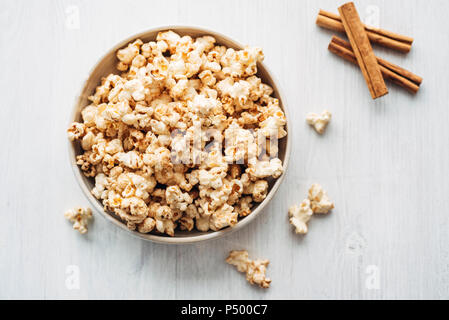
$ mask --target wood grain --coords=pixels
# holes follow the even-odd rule
[[[123,2],[116,0],[49,0],[33,1],[1,0],[0,5],[0,57],[3,62],[0,83],[2,94],[0,101],[3,123],[0,134],[3,149],[0,159],[0,213],[2,219],[0,237],[0,298],[179,299],[421,299],[449,299],[449,159],[447,118],[449,94],[444,80],[449,72],[447,60],[449,28],[446,13],[449,9],[449,1],[375,0],[356,2],[362,21],[371,15],[371,6],[379,8],[380,27],[414,37],[413,50],[406,56],[380,49],[375,53],[391,62],[408,68],[426,79],[418,95],[413,96],[394,86],[384,99],[372,100],[358,68],[329,53],[327,49],[332,34],[314,24],[319,7],[335,11],[344,1],[330,0],[238,1],[180,0]],[[112,46],[128,36],[150,28],[168,24],[201,25],[225,34],[242,43],[262,47],[266,56],[265,63],[276,77],[287,98],[285,102],[291,113],[293,147],[290,165],[283,184],[269,207],[248,227],[223,239],[208,243],[175,247],[143,242],[114,227],[94,212],[95,219],[86,237],[77,234],[63,217],[64,210],[77,205],[89,205],[75,181],[69,163],[65,131],[75,97],[92,66]],[[331,215],[311,219],[307,236],[297,237],[288,223],[287,208],[306,196],[308,186],[316,182],[322,184],[337,206]],[[241,274],[223,262],[229,250],[247,248],[252,256],[270,259],[268,274],[273,281],[270,289],[264,291],[249,285]],[[320,112],[326,108],[334,114],[324,136],[319,136],[304,122],[307,112]],[[66,270],[71,264],[79,267],[80,288],[68,290]],[[78,7],[80,28],[66,29],[67,9],[70,5]],[[378,266],[380,284],[377,289],[366,286],[373,269],[369,266]]]

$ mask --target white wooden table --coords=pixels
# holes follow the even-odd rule
[[[447,19],[448,0],[355,1],[363,20],[415,38],[412,51],[406,56],[375,47],[377,54],[423,76],[425,82],[416,97],[391,84],[389,96],[373,101],[358,69],[326,51],[332,33],[315,26],[315,20],[319,7],[334,12],[343,1],[208,1],[135,1],[126,5],[121,1],[30,1],[2,0],[0,4],[1,120],[0,195],[0,298],[12,298],[227,299],[322,299],[449,298],[449,134],[448,49],[449,23]],[[69,207],[89,204],[75,181],[69,165],[65,130],[76,94],[92,66],[105,51],[124,38],[149,28],[169,24],[199,25],[221,32],[243,43],[264,47],[267,64],[280,81],[292,119],[293,148],[290,166],[283,184],[269,207],[250,226],[223,239],[208,243],[182,246],[170,246],[141,241],[118,229],[95,213],[95,220],[85,238],[73,230],[62,214]],[[322,183],[337,206],[331,215],[311,220],[309,234],[303,237],[296,236],[287,221],[287,208],[303,199],[310,183]],[[271,259],[268,274],[273,280],[271,289],[263,290],[249,285],[242,274],[223,262],[229,250],[247,248],[251,256]],[[306,112],[332,110],[333,119],[325,135],[320,137],[304,123]]]

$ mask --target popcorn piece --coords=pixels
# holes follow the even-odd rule
[[[249,196],[247,196],[240,199],[236,208],[236,210],[238,213],[240,217],[244,217],[250,214],[251,212],[251,210],[253,198]]]
[[[223,184],[222,178],[223,179],[226,175],[226,171],[224,168],[220,167],[216,167],[209,170],[202,169],[198,171],[198,175],[199,183],[204,186],[209,187],[216,189],[220,188]]]
[[[98,199],[102,198],[103,193],[108,185],[109,184],[106,175],[102,173],[101,173],[95,176],[95,186],[91,191],[92,194]]]
[[[254,260],[249,263],[247,272],[246,273],[246,277],[248,281],[252,284],[256,284],[260,286],[262,288],[269,288],[272,279],[266,278],[266,267],[268,266],[269,262],[268,260]]]
[[[288,134],[287,133],[284,128],[286,122],[283,112],[281,117],[270,116],[265,120],[260,123],[260,127],[261,127],[260,133],[264,136],[268,138],[271,137],[275,137],[279,139],[284,137]]]
[[[172,220],[168,219],[156,219],[156,229],[161,233],[165,233],[173,237],[174,235],[174,230],[176,226],[174,222]]]
[[[136,102],[141,101],[145,99],[145,88],[141,80],[137,79],[133,79],[125,83],[125,89],[127,89],[130,93],[132,97]]]
[[[313,213],[318,214],[326,214],[335,207],[334,206],[334,205],[330,200],[327,194],[319,184],[313,184],[310,188],[309,190],[308,197],[310,201]]]
[[[209,87],[212,86],[216,83],[216,79],[213,75],[212,71],[210,70],[204,70],[203,72],[199,73],[198,77],[200,78],[203,84]]]
[[[79,139],[84,136],[85,130],[85,125],[81,123],[73,122],[67,131],[69,140],[72,141]]]
[[[137,224],[142,222],[147,216],[149,210],[146,204],[142,199],[135,196],[131,196],[126,198],[122,198],[121,202],[120,207],[123,211],[119,211],[119,216],[124,216],[127,221],[133,224]]]
[[[257,179],[264,178],[272,176],[274,178],[278,178],[283,172],[282,163],[280,159],[276,158],[269,160],[260,161],[254,158],[249,161],[248,165],[248,169],[246,171],[252,179]]]
[[[153,67],[151,71],[151,74],[155,80],[162,80],[166,78],[168,74],[169,64],[169,62],[162,56],[157,56],[153,61]]]
[[[224,204],[223,206],[218,209],[211,215],[210,220],[210,229],[217,231],[228,226],[233,226],[237,223],[238,213],[234,211],[234,207],[227,205],[229,204]]]
[[[262,202],[265,198],[267,194],[268,190],[268,182],[265,180],[259,180],[251,184],[250,182],[250,184],[247,189],[246,193],[251,194],[254,201],[257,202]]]
[[[171,53],[173,53],[176,51],[177,47],[178,44],[181,38],[179,35],[174,32],[170,30],[165,32],[160,32],[157,36],[157,40],[160,41],[162,41],[161,40],[166,42]]]
[[[148,233],[152,231],[154,229],[156,225],[156,221],[152,218],[150,217],[146,217],[139,225],[138,223],[137,230],[141,233]]]
[[[118,66],[119,70],[124,71],[126,70],[136,56],[138,55],[140,47],[143,43],[140,39],[138,39],[132,43],[127,46],[127,47],[117,51],[117,57],[120,61],[120,62]]]
[[[309,188],[308,198],[301,203],[299,207],[295,205],[289,208],[290,223],[296,227],[296,233],[305,234],[308,230],[307,224],[313,214],[325,214],[334,208],[334,204],[331,202],[326,193],[319,184],[314,184]]]
[[[261,49],[256,47],[252,48],[247,47],[243,50],[237,51],[231,48],[227,49],[225,54],[222,57],[220,61],[223,67],[223,73],[232,77],[250,76],[255,74],[257,71],[257,62],[260,62],[265,58]]]
[[[195,225],[197,230],[203,232],[205,232],[209,230],[210,225],[209,220],[210,222],[210,216],[203,216],[205,217],[200,217],[196,219],[196,225]]]
[[[248,269],[248,265],[250,261],[249,258],[248,252],[245,250],[237,251],[235,250],[230,252],[228,257],[226,258],[226,262],[229,264],[236,266],[237,270],[240,272],[246,272]]]
[[[327,126],[331,119],[331,114],[328,110],[324,110],[320,115],[315,113],[311,113],[307,114],[306,120],[308,124],[314,127],[314,128],[319,134],[323,134]]]
[[[143,165],[143,161],[140,154],[138,152],[134,151],[130,151],[125,153],[123,152],[118,153],[116,159],[123,165],[129,168],[133,169],[137,169],[142,167]]]
[[[256,284],[263,288],[269,288],[272,279],[266,278],[266,268],[270,262],[267,260],[250,260],[248,257],[248,253],[245,249],[240,251],[231,251],[229,255],[226,260],[227,263],[235,266],[239,272],[245,272],[247,281],[252,284]]]
[[[307,198],[306,200],[302,201],[299,207],[295,205],[289,208],[290,223],[295,227],[295,232],[298,234],[305,234],[308,232],[308,228],[307,224],[311,217],[312,217],[313,213],[312,209],[310,207],[310,202]]]
[[[97,109],[94,105],[90,105],[86,107],[81,111],[81,115],[85,126],[90,126],[88,127],[95,125],[95,119],[97,115]]]
[[[195,223],[194,224],[194,219],[190,217],[184,216],[179,221],[179,226],[181,230],[184,230],[189,231],[193,230]]]
[[[233,122],[225,131],[225,139],[226,143],[225,148],[225,155],[229,157],[233,161],[237,163],[242,163],[244,159],[254,158],[257,152],[257,145],[254,136],[250,130],[247,130],[240,127],[237,122]]]
[[[90,219],[92,219],[92,212],[90,208],[86,208],[76,207],[78,208],[71,209],[65,212],[64,215],[65,218],[73,223],[73,229],[78,230],[81,234],[85,234],[88,231],[87,226]]]
[[[87,151],[92,149],[92,147],[96,142],[96,138],[94,134],[90,131],[82,138],[81,145],[83,149],[83,150]]]
[[[171,186],[166,189],[166,199],[167,203],[170,207],[172,210],[179,211],[183,212],[187,210],[187,206],[192,203],[192,199],[188,193],[182,193],[182,192],[178,186]]]
[[[207,98],[203,95],[200,94],[195,96],[189,107],[196,113],[200,113],[204,115],[208,115],[211,111],[219,106],[219,102],[215,99],[211,98]]]

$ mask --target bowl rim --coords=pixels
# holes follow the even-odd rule
[[[285,97],[282,92],[279,82],[269,69],[263,62],[258,62],[265,70],[268,76],[276,86],[276,91],[282,106],[286,118],[287,130],[285,153],[283,164],[283,172],[281,176],[277,178],[264,200],[251,213],[243,219],[238,221],[235,226],[216,231],[204,233],[197,235],[178,237],[175,236],[171,237],[149,233],[145,234],[127,228],[126,224],[120,221],[105,211],[98,200],[92,194],[85,182],[80,169],[76,162],[76,155],[74,142],[68,140],[69,161],[78,184],[94,209],[104,218],[128,233],[140,239],[165,244],[189,244],[221,238],[245,227],[254,221],[272,199],[278,190],[287,172],[291,150],[291,129],[289,113]],[[87,77],[83,80],[78,95],[75,96],[75,101],[71,112],[69,126],[76,118],[84,89],[88,83],[93,72],[112,51],[116,51],[132,41],[144,36],[149,33],[157,32],[167,30],[172,30],[193,29],[199,32],[221,38],[230,43],[237,48],[245,48],[242,44],[227,36],[220,33],[201,26],[185,25],[170,25],[155,27],[132,35],[121,41],[105,52],[90,69]]]

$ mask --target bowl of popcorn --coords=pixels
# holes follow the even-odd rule
[[[262,50],[256,47],[245,47],[223,35],[201,28],[173,26],[155,29],[133,36],[114,47],[93,68],[76,101],[68,130],[70,161],[79,184],[95,209],[116,225],[143,239],[166,243],[189,243],[217,238],[243,227],[253,221],[272,198],[279,186],[285,173],[290,153],[288,117],[279,88],[262,62],[264,56]]]

